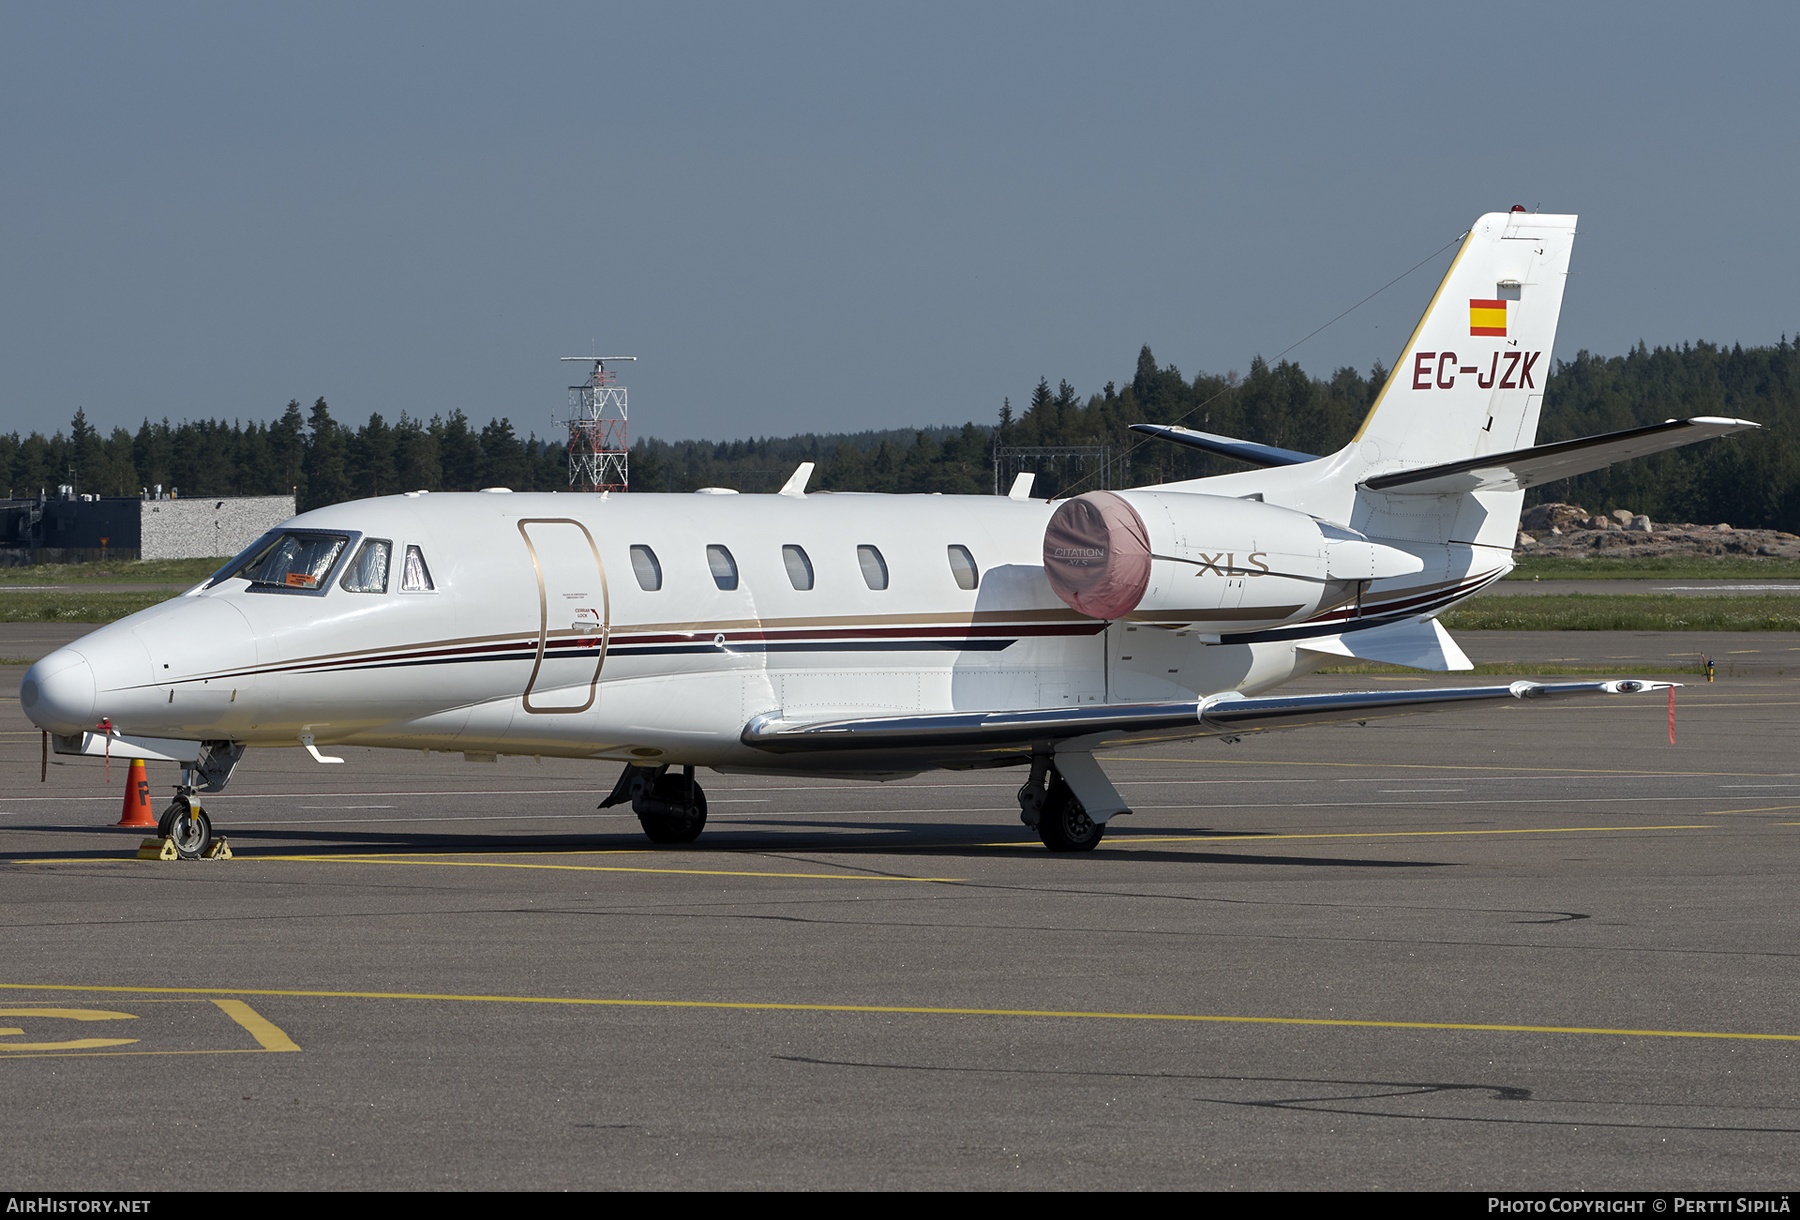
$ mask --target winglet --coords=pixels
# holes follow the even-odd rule
[[[1018,472],[1008,494],[1009,499],[1022,500],[1029,499],[1035,478],[1035,472]]]
[[[814,462],[802,462],[780,490],[778,494],[785,496],[801,497],[806,494],[805,490],[815,466]]]

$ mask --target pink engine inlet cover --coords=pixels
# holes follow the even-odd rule
[[[1147,530],[1136,510],[1125,500],[1111,492],[1090,492],[1063,503],[1054,513],[1046,529],[1043,547],[1044,567],[1053,590],[1070,607],[1091,617],[1109,620],[1123,617],[1139,604],[1148,586],[1152,560]]]

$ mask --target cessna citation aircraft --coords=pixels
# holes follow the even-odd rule
[[[1027,474],[1007,497],[805,494],[808,464],[776,495],[409,494],[335,505],[296,516],[182,596],[100,629],[36,662],[21,685],[21,706],[61,753],[179,762],[183,781],[160,826],[183,857],[205,853],[213,833],[200,796],[223,790],[246,747],[304,747],[322,764],[333,745],[594,759],[624,766],[602,807],[628,801],[655,843],[691,842],[703,829],[707,803],[694,769],[890,779],[934,768],[1029,767],[1018,797],[1022,817],[1053,851],[1091,850],[1125,805],[1095,758],[1104,749],[1148,741],[1217,737],[1439,709],[1657,690],[1669,684],[1622,680],[1286,696],[1261,693],[1320,665],[1352,657],[1442,672],[1472,667],[1434,617],[1508,572],[1524,488],[1757,424],[1700,417],[1567,442],[1533,446],[1577,218],[1512,211],[1476,221],[1359,433],[1338,453],[1316,456],[1164,425],[1137,429],[1259,468],[1210,478],[1050,501],[1030,500]]]

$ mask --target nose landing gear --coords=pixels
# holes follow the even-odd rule
[[[157,835],[169,841],[183,860],[203,858],[213,841],[211,822],[190,787],[185,792],[178,788],[176,797],[159,818]]]
[[[176,786],[174,799],[159,817],[157,835],[168,842],[180,859],[229,859],[231,854],[224,839],[214,837],[210,818],[202,808],[199,793],[223,792],[245,751],[244,745],[227,741],[203,742],[199,756],[194,764],[183,766],[180,784]]]

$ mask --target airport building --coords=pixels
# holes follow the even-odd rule
[[[296,514],[295,496],[181,498],[174,493],[129,497],[76,496],[71,489],[60,488],[57,495],[21,500],[0,500],[0,566],[116,560],[229,557],[246,547],[260,535]]]

